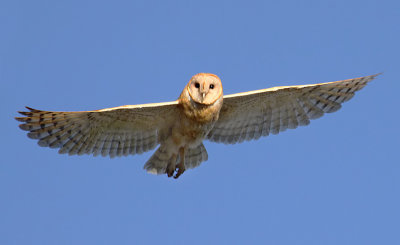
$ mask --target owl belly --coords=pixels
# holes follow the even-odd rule
[[[215,104],[209,106],[203,105],[198,105],[189,100],[180,100],[180,106],[181,112],[179,118],[174,123],[170,131],[167,135],[167,138],[164,143],[160,143],[165,146],[169,156],[170,155],[177,154],[181,148],[185,149],[189,148],[193,149],[199,146],[211,130],[218,119],[220,109],[222,105],[222,100],[217,101]]]
[[[172,133],[172,139],[175,144],[179,147],[185,147],[194,148],[201,144],[204,139],[209,132],[212,128],[215,122],[203,123],[198,123],[191,120],[187,120],[183,119],[173,128]]]

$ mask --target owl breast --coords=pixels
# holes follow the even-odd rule
[[[180,103],[179,106],[181,112],[180,119],[175,126],[173,132],[173,137],[176,144],[181,145],[187,145],[193,147],[198,146],[211,130],[218,119],[220,110],[222,106],[222,97],[215,102],[211,105],[205,105],[197,103],[191,100],[189,96],[181,96],[179,100]]]
[[[199,145],[210,131],[214,124],[214,122],[204,123],[198,123],[191,120],[187,120],[187,118],[182,118],[173,131],[173,137],[174,143],[180,146],[188,146],[189,148],[193,148]]]

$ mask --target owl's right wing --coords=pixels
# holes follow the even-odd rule
[[[16,120],[24,123],[19,125],[22,130],[29,131],[28,138],[37,139],[40,146],[54,148],[59,148],[59,154],[67,153],[70,155],[79,154],[77,155],[88,154],[99,155],[112,157],[133,154],[138,154],[155,148],[167,133],[174,120],[178,117],[178,101],[171,102],[139,105],[129,105],[93,111],[65,112],[42,111],[26,107],[29,111],[27,112],[18,112],[25,117],[17,117]]]
[[[262,136],[268,136],[270,133],[275,134],[284,131],[288,128],[293,129],[303,125],[308,125],[311,119],[315,119],[320,117],[325,113],[329,113],[334,112],[341,108],[341,103],[347,101],[353,97],[354,93],[362,88],[379,74],[364,77],[333,82],[307,85],[275,87],[267,89],[252,91],[224,96],[223,105],[221,109],[219,118],[214,127],[207,136],[208,140],[221,143],[232,144],[248,140],[257,139]]]

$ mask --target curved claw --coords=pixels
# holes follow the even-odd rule
[[[185,170],[185,149],[186,148],[182,147],[179,149],[179,153],[180,161],[178,165],[176,167],[177,172],[175,176],[173,177],[176,179],[185,172],[186,168]]]
[[[168,177],[172,177],[174,174],[176,166],[175,164],[176,164],[177,155],[175,154],[173,154],[172,157],[169,162],[166,169],[166,173]]]
[[[175,176],[174,175],[174,179],[175,179],[179,178],[180,174],[181,176],[185,171],[186,170],[184,164],[183,165],[179,164],[177,167],[177,172]]]

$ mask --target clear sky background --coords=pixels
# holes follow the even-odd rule
[[[378,0],[288,1],[36,1],[9,0],[0,2],[0,100],[2,135],[0,169],[0,244],[52,244],[300,244],[400,244],[400,176],[399,139],[400,2]],[[40,109],[61,111],[88,110],[125,105],[169,101],[175,100],[191,76],[200,72],[216,73],[222,79],[225,94],[278,86],[334,81],[384,72],[335,113],[314,121],[310,125],[259,140],[231,146],[205,142],[210,158],[197,169],[188,171],[178,180],[148,174],[141,168],[152,153],[113,159],[99,157],[58,155],[56,150],[40,147],[17,127],[18,122],[13,119],[25,105]]]

